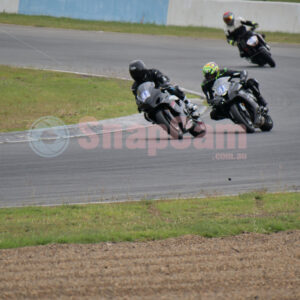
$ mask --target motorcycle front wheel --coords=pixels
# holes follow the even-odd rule
[[[179,127],[170,111],[166,110],[160,110],[156,112],[155,117],[157,124],[167,132],[174,138],[177,139],[181,139],[183,138],[183,134]]]
[[[204,122],[200,121],[194,121],[194,125],[192,127],[189,131],[190,134],[194,137],[201,137],[205,136],[206,132],[206,126]]]
[[[236,104],[233,104],[230,108],[230,113],[232,116],[235,122],[245,128],[246,132],[249,133],[253,133],[255,132],[255,128],[250,115],[248,111],[247,110],[245,111],[240,107],[240,103]]]
[[[263,61],[270,65],[271,68],[272,66],[272,68],[276,66],[276,63],[275,62],[268,51],[264,48],[261,48],[261,52],[260,54],[262,61]]]

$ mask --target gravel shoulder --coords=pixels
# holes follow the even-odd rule
[[[118,299],[300,299],[300,230],[267,235],[257,234],[243,234],[235,237],[215,238],[209,239],[198,236],[186,236],[158,241],[130,243],[129,242],[119,243],[80,244],[61,245],[55,244],[43,246],[0,250],[0,299]]]

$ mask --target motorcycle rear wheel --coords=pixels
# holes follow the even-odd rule
[[[263,117],[265,118],[265,120],[264,124],[259,128],[263,131],[271,131],[271,130],[273,127],[273,122],[272,118],[268,115],[267,115]]]

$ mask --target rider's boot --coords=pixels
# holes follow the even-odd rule
[[[261,96],[261,95],[257,97],[257,101],[260,107],[261,107],[261,111],[264,113],[268,113],[267,103],[265,99]]]
[[[266,107],[267,105],[267,103],[265,99],[260,95],[258,96],[257,97],[257,101],[260,106],[262,106]]]
[[[261,107],[261,111],[265,113],[267,113],[268,112],[267,103],[265,99],[262,96],[260,92],[259,87],[257,81],[253,79],[249,79],[247,82],[247,85],[253,93],[254,96],[256,97],[258,105]]]
[[[187,103],[185,100],[186,108],[188,112],[191,116],[193,118],[198,118],[200,115],[198,111],[198,109],[197,105],[194,104],[188,101]]]

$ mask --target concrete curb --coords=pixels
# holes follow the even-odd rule
[[[140,126],[147,127],[155,126],[144,119],[143,114],[135,114],[129,116],[98,121],[92,122],[88,122],[77,124],[56,127],[52,127],[51,130],[46,131],[43,128],[43,137],[38,139],[31,139],[32,134],[31,130],[7,133],[0,133],[0,144],[13,143],[20,143],[38,141],[46,141],[57,140],[57,136],[53,137],[53,132],[67,131],[69,133],[67,135],[59,136],[60,139],[65,139],[85,137],[96,135],[119,132],[140,127]],[[200,114],[202,115],[206,112],[207,108],[205,105],[200,108]],[[37,133],[42,130],[38,129],[34,131]],[[89,132],[88,134],[86,131],[87,127]]]

